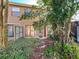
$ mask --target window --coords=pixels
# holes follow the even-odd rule
[[[20,14],[20,8],[15,6],[14,5],[11,9],[12,13],[12,16],[19,16]]]
[[[77,34],[76,30],[77,32],[76,26],[77,28],[77,23],[73,22],[75,23],[71,23],[71,33],[74,37],[78,36],[75,34]]]
[[[24,10],[25,15],[29,15],[31,11],[31,9],[29,8],[25,8],[25,12]]]
[[[8,37],[13,37],[14,35],[13,25],[8,25]]]

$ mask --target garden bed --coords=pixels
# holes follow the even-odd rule
[[[31,53],[32,55],[33,49],[34,47],[38,45],[39,41],[37,38],[21,38],[17,39],[14,43],[14,41],[9,41],[8,47],[2,51],[0,53],[0,59],[28,59],[30,55]]]

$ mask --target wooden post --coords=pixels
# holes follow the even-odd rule
[[[48,36],[47,35],[47,30],[45,25],[44,30],[44,37]]]
[[[14,42],[16,39],[16,32],[15,25],[13,26],[14,28]]]

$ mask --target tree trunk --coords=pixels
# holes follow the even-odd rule
[[[7,44],[7,38],[8,40],[7,36],[8,38],[7,33],[7,24],[8,12],[8,0],[1,0],[0,13],[0,35],[1,33],[0,38],[0,46],[5,48]]]
[[[69,18],[69,22],[68,20],[65,24],[65,37],[66,43],[70,43],[71,39],[70,38],[71,27],[71,23]]]
[[[67,38],[69,42],[71,41],[70,37],[71,27],[71,23],[69,23],[68,28],[68,32],[67,36],[68,34]]]
[[[7,33],[8,29],[7,31],[7,26],[8,14],[8,0],[5,0],[4,3],[3,16],[3,47],[6,47],[7,45],[8,37]]]
[[[69,18],[69,20],[67,24],[68,25],[67,28],[67,40],[69,44],[71,40],[70,36],[71,28],[71,20],[70,19],[72,18]]]
[[[3,27],[3,0],[0,0],[0,5],[1,3],[0,8],[0,47],[2,47],[2,42],[3,38],[2,33],[3,29],[2,31]]]

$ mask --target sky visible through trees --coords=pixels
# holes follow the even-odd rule
[[[8,0],[11,2],[23,3],[26,4],[37,5],[36,1],[38,0]]]

